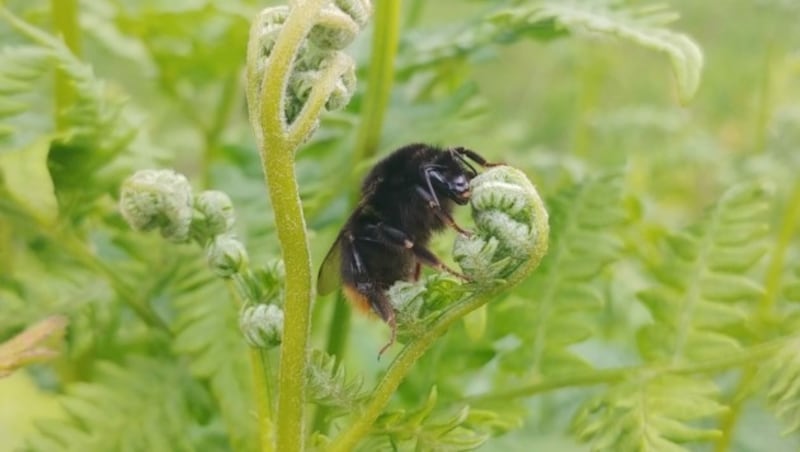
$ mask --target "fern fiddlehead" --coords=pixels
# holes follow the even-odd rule
[[[304,406],[308,335],[310,324],[310,311],[313,295],[311,265],[306,229],[294,167],[294,155],[300,145],[308,139],[318,125],[318,118],[324,109],[340,108],[346,104],[355,89],[354,61],[340,49],[350,42],[369,16],[372,4],[367,0],[309,0],[304,2],[291,2],[289,6],[265,9],[253,22],[247,51],[247,97],[250,120],[256,136],[264,174],[275,214],[277,233],[286,270],[285,289],[285,319],[280,358],[276,448],[288,452],[302,451],[304,442]]]
[[[474,218],[478,227],[473,237],[457,245],[459,261],[464,263],[464,272],[475,271],[476,282],[465,287],[470,293],[456,291],[457,300],[453,300],[442,309],[428,314],[425,318],[416,320],[424,322],[425,327],[418,336],[413,337],[392,363],[383,378],[374,389],[356,420],[333,441],[329,451],[350,451],[369,431],[370,427],[381,413],[395,391],[413,365],[452,324],[482,306],[511,285],[516,284],[537,267],[547,250],[549,233],[548,214],[535,188],[521,171],[507,166],[491,168],[472,181],[472,189],[476,196],[471,203]],[[484,265],[498,271],[489,275],[479,275],[475,265]],[[400,304],[399,319],[404,316],[403,305],[416,310],[414,303]],[[488,276],[483,280],[477,280],[478,276]],[[520,248],[529,254],[519,253]],[[517,257],[516,261],[508,257]]]

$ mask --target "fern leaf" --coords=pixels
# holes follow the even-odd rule
[[[54,130],[52,115],[37,115],[30,110],[44,103],[44,97],[36,91],[40,86],[38,82],[50,73],[51,55],[47,50],[36,46],[9,46],[0,49],[0,152],[24,148],[32,143],[39,136],[51,134]]]
[[[186,451],[203,450],[202,444],[195,442],[190,432],[203,430],[202,422],[208,408],[200,406],[202,401],[192,389],[200,390],[195,384],[181,369],[166,362],[142,357],[133,357],[123,366],[106,362],[97,365],[94,383],[78,383],[69,387],[62,403],[66,415],[66,419],[38,423],[38,433],[28,441],[28,449],[45,451],[56,450],[163,450]]]
[[[590,443],[591,451],[638,452],[675,452],[688,451],[680,443],[708,440],[719,437],[720,431],[689,424],[689,422],[710,417],[722,412],[726,408],[715,400],[717,389],[712,381],[671,375],[655,376],[642,375],[609,388],[606,392],[586,402],[579,411],[573,422],[572,428],[580,440]]]
[[[760,386],[766,388],[767,405],[775,415],[785,426],[783,434],[791,434],[800,431],[800,377],[800,340],[791,340],[772,357],[767,362],[760,370]]]
[[[529,5],[499,10],[481,21],[455,33],[446,32],[444,36],[432,36],[428,33],[407,40],[406,46],[415,50],[401,56],[398,66],[399,77],[408,77],[422,69],[450,60],[461,59],[478,52],[491,45],[512,43],[526,37],[541,40],[547,40],[575,33],[584,33],[618,38],[667,55],[670,60],[680,99],[685,102],[692,98],[699,86],[704,57],[699,47],[686,35],[672,31],[665,27],[678,16],[662,5],[650,5],[633,8],[618,0],[537,1]]]
[[[670,60],[681,101],[686,102],[692,98],[699,87],[703,58],[700,48],[687,36],[667,29],[665,25],[674,20],[678,16],[661,5],[652,5],[633,8],[618,0],[595,1],[581,0],[577,1],[550,1],[500,12],[494,16],[494,21],[505,28],[515,29],[526,28],[531,29],[554,28],[553,34],[559,31],[584,32],[609,36],[622,39],[651,50],[666,54]]]
[[[613,235],[614,229],[625,220],[626,214],[622,206],[622,182],[618,176],[610,175],[587,181],[563,192],[548,203],[551,226],[550,248],[539,269],[524,284],[520,293],[531,294],[530,299],[520,300],[518,304],[498,314],[496,324],[504,328],[498,335],[514,334],[521,339],[523,344],[503,358],[505,364],[515,370],[525,370],[535,375],[543,375],[585,370],[586,364],[569,350],[568,346],[583,341],[591,335],[594,329],[592,317],[603,305],[601,291],[596,282],[597,276],[619,255],[620,245]]]
[[[403,410],[384,413],[376,422],[372,431],[372,436],[357,450],[402,450],[447,451],[467,451],[477,449],[494,435],[498,435],[520,426],[520,420],[516,417],[504,417],[491,411],[474,409],[468,406],[445,411],[435,412],[439,393],[434,386],[430,391],[428,397],[421,407],[415,411],[408,413]]]
[[[312,350],[310,358],[308,372],[307,389],[310,401],[322,406],[326,406],[335,409],[329,412],[334,415],[339,414],[345,414],[356,407],[365,395],[363,391],[363,378],[348,379],[344,367],[338,364],[335,358],[319,350]]]
[[[181,275],[177,276],[178,283],[173,286],[176,293],[174,302],[177,315],[175,325],[176,335],[173,345],[174,352],[190,357],[189,367],[193,376],[209,381],[212,394],[216,401],[229,434],[232,449],[245,451],[254,450],[255,444],[251,441],[256,437],[255,409],[252,405],[252,373],[247,360],[247,348],[239,331],[238,312],[230,296],[223,291],[217,283],[211,281],[210,273],[199,265],[193,266],[184,264]]]
[[[654,323],[639,330],[639,349],[644,359],[676,363],[682,360],[697,361],[735,351],[739,346],[737,339],[725,329],[743,322],[746,316],[746,306],[758,300],[763,291],[760,285],[746,275],[765,253],[766,216],[768,212],[768,192],[758,184],[731,188],[698,224],[669,236],[666,245],[669,256],[654,272],[660,284],[639,293],[639,298],[651,313]]]

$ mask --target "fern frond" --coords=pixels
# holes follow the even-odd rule
[[[136,146],[136,153],[130,153],[129,157],[149,161],[161,152],[140,133],[141,123],[126,106],[126,99],[122,94],[109,88],[104,81],[96,77],[91,67],[75,56],[61,40],[29,24],[0,6],[0,20],[5,20],[20,34],[32,41],[32,45],[6,48],[0,58],[0,90],[12,90],[12,95],[0,103],[0,144],[9,149],[19,149],[21,145],[30,144],[34,137],[51,136],[52,140],[47,162],[62,208],[89,209],[88,200],[114,189],[118,179],[130,171],[129,164],[119,158],[124,151]],[[58,131],[51,120],[55,106],[49,93],[50,80],[43,76],[49,74],[55,67],[76,93],[71,105],[58,106]],[[89,187],[84,182],[90,178],[95,182]]]
[[[677,452],[688,451],[680,443],[702,441],[716,438],[721,434],[717,430],[690,425],[689,422],[713,416],[726,409],[714,399],[718,388],[709,380],[671,375],[656,376],[640,375],[610,388],[604,393],[586,402],[575,417],[572,428],[580,440],[589,442],[592,451],[638,452]]]
[[[535,2],[529,5],[502,9],[456,33],[446,32],[444,36],[430,36],[429,32],[419,37],[419,43],[412,40],[406,45],[415,50],[401,56],[398,66],[399,77],[404,77],[446,61],[465,58],[482,50],[491,45],[512,43],[524,38],[547,40],[575,33],[583,33],[618,38],[667,55],[670,60],[680,99],[685,102],[692,98],[699,86],[704,57],[699,47],[686,35],[670,30],[665,26],[677,18],[677,14],[661,5],[647,5],[633,8],[618,0],[573,0]]]
[[[318,350],[313,350],[310,357],[308,370],[307,385],[308,399],[319,405],[334,408],[329,413],[335,415],[344,414],[358,406],[358,402],[366,395],[363,390],[363,378],[359,377],[353,378],[348,378],[345,372],[345,367],[336,362],[336,358]]]
[[[785,424],[784,434],[790,434],[800,431],[800,383],[800,340],[791,340],[778,351],[760,370],[760,385],[765,388],[768,408]]]
[[[59,112],[64,123],[69,128],[62,138],[67,142],[79,146],[91,145],[107,152],[117,151],[131,141],[136,133],[136,126],[123,120],[121,113],[124,100],[119,96],[108,90],[104,82],[96,78],[91,67],[77,58],[62,41],[21,20],[5,10],[1,10],[3,18],[18,31],[36,43],[36,46],[29,46],[6,49],[3,55],[3,69],[0,73],[3,81],[9,80],[13,83],[2,83],[5,89],[11,89],[14,95],[33,94],[42,88],[36,82],[55,66],[66,77],[76,93],[76,99],[73,105]],[[21,104],[18,113],[22,113],[31,109],[29,105]],[[52,115],[49,111],[41,113]],[[15,63],[19,66],[8,66]]]
[[[23,148],[32,143],[37,137],[52,133],[54,129],[52,115],[38,115],[30,111],[37,106],[41,106],[45,99],[37,92],[38,82],[51,71],[51,54],[45,49],[35,46],[10,46],[0,49],[0,152]]]
[[[603,305],[601,289],[596,282],[597,276],[619,256],[621,243],[614,237],[615,228],[622,224],[627,215],[622,205],[622,180],[615,174],[589,180],[564,191],[549,202],[551,233],[550,248],[539,269],[525,282],[519,293],[531,294],[525,299],[495,314],[497,327],[504,327],[497,335],[515,334],[523,343],[503,359],[504,364],[514,370],[530,372],[536,376],[585,370],[585,362],[566,348],[588,338],[596,327],[592,318]]]
[[[758,185],[746,185],[731,188],[698,224],[671,235],[667,239],[668,258],[654,273],[660,284],[637,294],[651,313],[654,323],[639,330],[639,350],[644,359],[674,363],[684,360],[697,361],[732,352],[739,348],[738,340],[726,328],[742,323],[746,316],[745,306],[756,302],[764,291],[758,283],[747,275],[763,255],[766,249],[764,238],[767,231],[768,191]]]
[[[208,406],[203,406],[202,391],[179,366],[173,366],[166,362],[144,357],[132,357],[122,366],[106,362],[97,365],[95,377],[93,383],[78,383],[69,387],[62,403],[66,415],[65,419],[37,423],[38,433],[29,440],[27,449],[39,451],[66,450],[74,451],[105,450],[162,450],[185,451],[205,450],[196,433],[204,429],[203,421],[208,418]]]
[[[215,399],[228,432],[233,450],[253,451],[256,428],[255,409],[252,404],[252,371],[247,361],[248,351],[239,329],[238,311],[231,297],[213,279],[210,272],[201,265],[191,265],[184,262],[176,283],[172,286],[175,293],[174,305],[177,312],[175,326],[176,336],[173,343],[173,350],[177,353],[189,357],[190,372],[197,378],[208,380],[212,394]]]
[[[465,405],[460,408],[437,412],[438,391],[434,386],[430,391],[427,399],[420,408],[409,413],[404,410],[386,412],[376,420],[371,436],[357,449],[362,451],[381,450],[460,451],[476,450],[493,436],[498,435],[520,426],[520,419],[516,417],[504,417],[491,411],[475,409]]]
[[[524,29],[536,32],[538,28],[552,29],[551,35],[564,31],[576,33],[585,32],[619,38],[651,50],[666,54],[670,60],[680,99],[685,102],[691,99],[699,87],[703,58],[700,48],[686,35],[669,30],[664,26],[677,18],[677,14],[660,5],[649,5],[633,8],[618,0],[574,0],[572,1],[549,1],[529,6],[515,8],[496,14],[493,19],[504,28],[515,30]]]

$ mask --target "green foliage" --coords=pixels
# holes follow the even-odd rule
[[[516,297],[498,314],[494,335],[499,338],[511,334],[520,339],[520,344],[512,350],[501,355],[501,364],[509,371],[536,376],[566,374],[587,369],[587,363],[568,348],[583,341],[597,333],[597,318],[604,304],[602,274],[621,254],[621,243],[614,233],[625,220],[627,215],[623,205],[622,179],[617,175],[606,175],[582,183],[564,190],[550,200],[549,205],[553,235],[550,247],[540,269],[523,283],[520,294],[530,294],[529,298]]]
[[[515,226],[520,243],[501,246],[494,223],[457,207],[455,218],[473,237],[438,236],[430,246],[446,263],[475,277],[472,284],[426,269],[418,283],[397,283],[390,292],[398,308],[398,344],[375,360],[388,335],[382,322],[329,315],[333,301],[317,300],[310,325],[295,322],[295,339],[310,331],[310,342],[290,365],[306,364],[305,403],[317,418],[292,425],[321,450],[428,450],[791,451],[800,448],[800,309],[800,214],[797,28],[800,10],[789,1],[733,0],[731,5],[675,0],[668,5],[614,0],[534,1],[437,1],[379,2],[384,9],[366,22],[365,0],[331,0],[289,80],[285,116],[306,128],[286,136],[306,142],[292,162],[305,219],[292,225],[305,234],[287,248],[307,246],[317,265],[350,212],[359,176],[380,156],[409,141],[465,146],[523,171],[548,201],[550,248],[539,268],[513,288],[503,288],[510,256],[526,259],[532,239]],[[285,282],[299,276],[295,265],[284,272],[276,226],[288,218],[264,188],[257,138],[248,127],[245,75],[248,29],[266,3],[247,0],[58,2],[7,0],[0,9],[0,351],[0,371],[35,382],[42,395],[64,406],[42,419],[30,419],[23,394],[1,400],[28,430],[10,432],[0,408],[1,447],[25,450],[258,450],[273,443],[283,413],[277,402],[278,323],[265,326],[257,315],[299,305]],[[187,176],[180,186],[192,193],[178,245],[126,225],[118,203],[124,180],[140,169],[170,167]],[[486,198],[474,189],[473,209],[498,208],[523,225],[532,218],[515,217],[514,189]],[[68,318],[62,346],[55,348],[37,321]],[[322,110],[344,107],[319,117],[302,117],[302,108],[322,99]],[[322,77],[338,70],[327,96],[314,96]],[[390,36],[371,42],[373,29],[400,30],[396,49]],[[458,309],[483,298],[485,303],[466,318]],[[289,169],[271,180],[287,182]],[[50,5],[66,6],[56,18]],[[663,86],[671,74],[675,89]],[[332,48],[323,60],[319,47]]]
[[[675,363],[685,361],[701,362],[710,358],[735,352],[741,347],[735,335],[744,327],[747,314],[758,302],[764,290],[748,273],[759,261],[766,251],[764,238],[768,231],[766,220],[769,208],[769,192],[758,184],[731,188],[699,223],[682,231],[669,235],[666,240],[668,254],[663,263],[653,270],[660,284],[639,293],[639,297],[652,315],[654,322],[639,331],[638,342],[640,354],[647,360]]]
[[[657,451],[678,452],[688,450],[677,443],[714,440],[722,434],[716,429],[690,426],[688,422],[717,415],[726,409],[714,399],[718,391],[715,384],[709,380],[672,376],[657,376],[644,374],[637,376],[632,375],[629,380],[613,386],[602,394],[587,401],[573,421],[573,428],[580,439],[589,442],[592,451],[612,451],[619,450],[643,452]]]
[[[77,383],[71,386],[61,401],[67,416],[66,420],[48,421],[39,423],[40,433],[29,442],[28,450],[178,450],[185,451],[202,450],[210,444],[220,445],[220,437],[213,425],[205,425],[209,415],[208,401],[203,389],[178,369],[162,365],[160,360],[142,357],[131,357],[124,366],[108,363],[99,364],[92,383]]]

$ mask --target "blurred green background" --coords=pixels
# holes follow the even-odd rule
[[[546,196],[584,177],[622,169],[627,190],[637,198],[630,207],[637,224],[628,238],[630,248],[647,255],[666,229],[692,223],[725,189],[740,181],[763,180],[775,185],[778,217],[800,172],[800,2],[789,0],[731,0],[724,2],[673,0],[667,4],[681,16],[669,28],[688,34],[702,49],[705,61],[700,88],[692,102],[681,106],[667,58],[624,41],[588,33],[550,40],[522,40],[506,45],[490,45],[440,64],[427,73],[398,74],[383,129],[379,155],[414,141],[467,146],[490,158],[525,169]],[[85,0],[80,2],[83,57],[112,90],[128,96],[150,138],[146,153],[126,160],[126,170],[148,165],[173,167],[189,176],[197,187],[220,189],[231,195],[237,208],[239,229],[254,262],[276,257],[278,246],[245,108],[241,73],[250,16],[264,3],[238,2]],[[347,212],[347,191],[340,174],[348,165],[364,86],[345,112],[329,114],[310,147],[299,154],[298,171],[309,223],[315,266],[322,260]],[[0,380],[0,450],[14,450],[34,429],[32,419],[59,415],[53,392],[61,383],[44,366]],[[440,0],[404,1],[398,62],[409,61],[429,40],[448,39],[505,2]],[[555,451],[588,450],[571,440],[564,427],[575,404],[586,395],[581,391],[567,391],[530,400],[524,427],[487,444],[481,451]],[[39,297],[60,296],[36,306],[0,302],[0,339],[51,312],[70,312],[70,300],[91,294],[98,299],[109,297],[107,284],[82,286],[41,290]],[[791,451],[800,448],[798,437],[780,437],[781,426],[755,401],[744,410],[731,448],[736,451]],[[386,332],[383,324],[354,317],[348,363],[373,381],[382,366],[371,358]],[[19,258],[34,241],[23,236],[10,253],[0,252],[7,287],[16,277],[28,282],[50,271],[33,257]],[[604,338],[625,337],[645,316],[641,309],[623,304],[624,310],[611,312]],[[52,26],[47,2],[6,0],[5,7],[46,30]],[[590,341],[580,352],[603,366],[625,363],[630,357],[624,348],[615,352]],[[316,346],[323,343],[333,300],[317,303],[313,336]],[[369,63],[369,31],[352,46],[362,81]],[[0,43],[6,45],[25,41],[0,22]],[[642,285],[635,276],[614,290],[629,294]],[[102,181],[110,194],[125,174],[114,173]],[[450,235],[436,241],[438,254],[448,254]],[[798,262],[798,239],[793,238],[788,261]],[[733,382],[727,375],[720,383],[729,388]],[[100,210],[113,205],[108,194]],[[627,1],[631,8],[647,2]],[[45,82],[42,94],[53,95]],[[154,237],[148,246],[161,246]],[[230,103],[220,109],[220,98]]]

